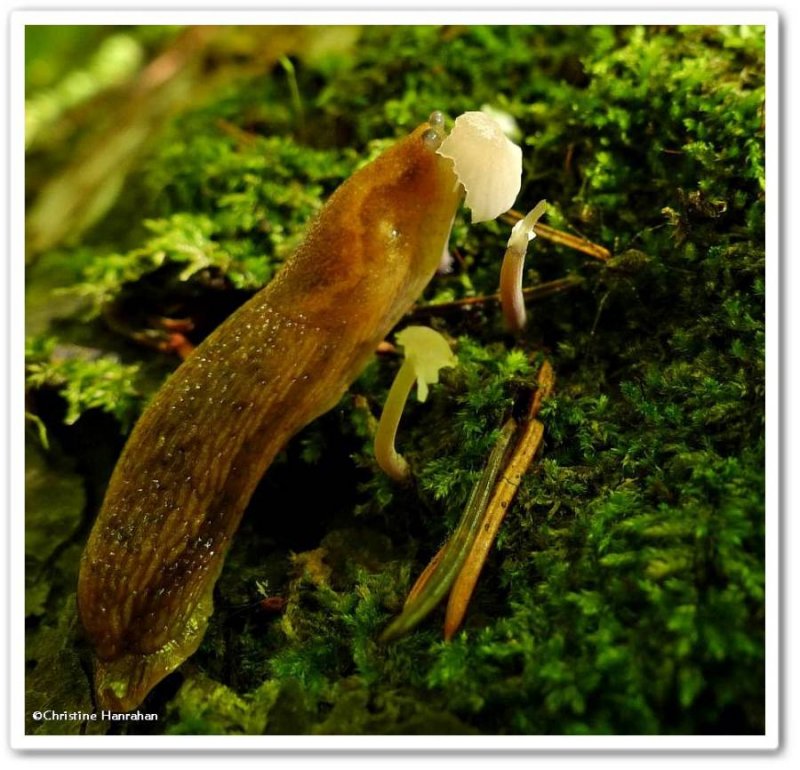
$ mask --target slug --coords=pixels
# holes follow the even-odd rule
[[[220,325],[167,380],[136,424],[119,459],[81,561],[78,583],[78,613],[95,653],[94,682],[98,707],[116,711],[135,710],[155,685],[194,653],[203,638],[212,609],[212,592],[245,507],[272,460],[293,434],[334,406],[371,357],[377,345],[408,310],[435,273],[463,193],[450,160],[436,152],[443,139],[443,116],[436,114],[341,185],[309,225],[305,239],[271,283]]]

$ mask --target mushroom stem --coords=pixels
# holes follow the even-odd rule
[[[508,247],[503,258],[500,276],[500,294],[503,311],[507,326],[513,331],[518,331],[525,327],[526,320],[526,310],[522,290],[523,272],[526,250],[521,250],[515,247]]]
[[[396,335],[397,342],[403,347],[405,357],[388,394],[375,437],[375,456],[379,465],[392,479],[402,482],[410,479],[410,471],[407,462],[395,449],[395,439],[404,406],[416,381],[418,401],[425,402],[428,394],[428,386],[438,382],[440,369],[455,366],[456,360],[445,338],[433,329],[422,326],[408,326]]]
[[[500,293],[502,308],[507,324],[512,331],[520,331],[525,326],[526,314],[522,285],[524,262],[529,241],[535,237],[534,226],[546,211],[547,207],[546,201],[542,200],[521,220],[514,225],[509,239],[501,268],[500,283]]]
[[[378,463],[385,473],[396,481],[401,482],[407,481],[410,476],[410,471],[407,461],[396,451],[395,444],[396,435],[402,413],[416,379],[416,373],[413,365],[407,357],[402,364],[388,394],[375,437],[375,456]]]

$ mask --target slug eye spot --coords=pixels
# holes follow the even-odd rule
[[[437,150],[441,145],[443,138],[440,132],[433,128],[428,128],[422,135],[422,140],[425,146],[432,151]]]
[[[428,119],[428,123],[434,128],[444,128],[444,114],[440,111],[436,111],[432,112]]]

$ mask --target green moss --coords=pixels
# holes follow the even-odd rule
[[[525,167],[519,209],[544,197],[551,203],[548,225],[582,233],[615,253],[605,264],[539,239],[531,247],[526,283],[574,274],[584,280],[569,292],[532,304],[526,333],[511,339],[493,303],[442,312],[427,304],[494,293],[508,226],[499,222],[473,227],[460,214],[455,223],[456,268],[433,282],[413,317],[449,335],[460,360],[422,404],[411,404],[400,429],[416,482],[398,488],[376,470],[370,432],[399,362],[384,356],[371,364],[336,409],[304,430],[275,462],[254,498],[218,586],[216,609],[204,644],[185,669],[181,690],[166,682],[151,697],[166,716],[158,728],[175,733],[758,733],[764,730],[764,33],[756,27],[367,27],[318,58],[294,56],[255,74],[249,54],[223,64],[239,74],[185,108],[139,161],[111,211],[80,242],[36,255],[28,285],[36,326],[29,353],[29,409],[47,431],[51,472],[89,479],[88,515],[97,510],[102,484],[86,446],[109,425],[88,418],[107,413],[126,431],[153,389],[178,362],[136,342],[165,336],[156,319],[192,318],[194,343],[272,276],[299,241],[308,218],[351,171],[437,108],[451,117],[485,103],[513,115],[521,130]],[[540,413],[546,428],[543,456],[526,475],[481,578],[463,631],[446,645],[437,613],[409,637],[385,647],[375,641],[418,574],[454,526],[504,419],[529,388],[542,353],[554,363],[558,390]],[[67,599],[49,591],[53,575],[35,573],[29,584],[35,616]],[[63,516],[65,571],[85,538],[74,511]],[[260,30],[249,27],[226,36],[225,50],[257,51]],[[133,28],[145,51],[171,43]],[[50,309],[45,298],[56,283],[72,291]],[[41,517],[31,510],[28,523],[37,538]]]
[[[270,682],[266,682],[254,692],[241,696],[222,684],[215,682],[200,674],[189,675],[169,706],[168,714],[171,724],[166,733],[174,735],[234,735],[263,733],[269,712],[278,697],[278,687]]]
[[[70,346],[59,347],[56,338],[38,337],[32,340],[26,352],[27,363],[26,384],[31,389],[55,388],[64,399],[67,407],[63,421],[68,425],[74,424],[86,410],[98,409],[113,415],[119,422],[122,430],[126,430],[141,408],[143,400],[135,382],[140,368],[138,364],[123,365],[114,355],[102,355],[98,351]]]

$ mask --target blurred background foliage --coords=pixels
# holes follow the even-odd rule
[[[401,427],[416,484],[398,489],[381,475],[372,459],[369,430],[399,363],[391,356],[377,358],[338,406],[291,441],[258,488],[217,588],[211,626],[200,651],[153,692],[143,708],[160,713],[158,724],[30,723],[38,732],[299,733],[760,733],[764,722],[764,30],[745,27],[36,27],[26,28],[27,363],[26,580],[28,708],[91,709],[87,651],[75,621],[74,594],[78,560],[116,458],[136,416],[185,353],[272,276],[300,240],[306,222],[342,180],[437,108],[452,118],[485,105],[516,121],[524,153],[523,210],[547,197],[550,225],[602,244],[614,254],[605,264],[539,239],[532,245],[525,285],[571,276],[570,291],[532,304],[529,328],[518,339],[507,335],[492,301],[445,309],[436,304],[493,294],[509,225],[501,221],[473,227],[459,214],[453,234],[454,270],[436,278],[411,315],[452,338],[460,366],[447,372],[426,405],[414,405]],[[531,385],[539,352],[553,360],[558,391],[542,412],[547,435],[542,457],[526,476],[482,578],[464,630],[450,643],[441,642],[440,615],[392,646],[378,646],[376,637],[456,521],[514,399]]]

